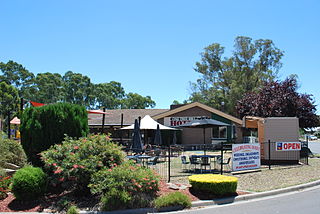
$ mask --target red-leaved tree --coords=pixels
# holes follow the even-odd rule
[[[295,117],[299,118],[299,124],[301,128],[306,128],[319,126],[320,123],[319,118],[316,114],[316,106],[311,94],[301,94],[297,92],[298,85],[297,84],[297,79],[294,77],[290,77],[285,80],[281,82],[279,81],[272,81],[267,83],[257,92],[252,92],[245,94],[243,98],[237,102],[236,108],[238,113],[241,117],[246,116],[273,117]]]

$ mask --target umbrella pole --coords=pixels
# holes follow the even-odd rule
[[[204,140],[203,138],[204,142],[204,155],[206,155],[206,148],[205,135],[205,128],[203,128],[203,132]]]

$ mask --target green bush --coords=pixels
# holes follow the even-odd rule
[[[1,167],[5,168],[5,164],[7,163],[11,163],[19,166],[22,167],[27,163],[27,160],[26,155],[19,141],[7,139],[3,139],[1,135],[0,136],[0,167]]]
[[[9,192],[9,186],[11,182],[11,177],[6,175],[5,171],[4,170],[0,168],[0,200],[1,200],[7,197],[7,192]]]
[[[101,199],[101,210],[104,211],[109,211],[114,210],[125,209],[125,205],[131,202],[132,198],[132,197],[128,192],[123,190],[112,189],[104,195]]]
[[[89,133],[88,124],[88,116],[85,107],[73,104],[65,103],[58,103],[56,104],[52,104],[41,107],[34,107],[26,109],[24,111],[21,118],[21,125],[20,129],[21,133],[21,142],[29,161],[30,161],[35,165],[40,166],[41,164],[38,153],[47,150],[50,146],[61,143],[66,135],[77,138],[85,136]]]
[[[101,170],[93,175],[90,182],[89,186],[93,194],[105,195],[104,204],[108,204],[113,208],[118,207],[113,203],[121,200],[118,198],[121,198],[123,202],[121,204],[123,209],[128,208],[137,208],[150,206],[151,203],[156,196],[156,194],[159,189],[159,176],[154,173],[151,169],[135,165],[133,162],[129,161],[128,162],[108,170]],[[118,190],[121,190],[125,192],[121,192],[112,193]]]
[[[78,208],[75,206],[73,205],[69,207],[66,213],[67,214],[79,214]]]
[[[195,175],[189,176],[189,181],[192,186],[193,190],[197,190],[218,195],[222,195],[234,193],[236,192],[238,179],[236,177],[230,176],[219,175],[209,174],[204,174],[200,175]]]
[[[12,184],[12,191],[17,200],[31,200],[36,199],[39,197],[44,193],[45,193],[47,181],[47,177],[45,173],[43,172],[41,168],[38,168],[30,166],[23,167],[25,168],[20,169],[14,174]]]
[[[158,197],[154,202],[155,208],[159,209],[163,207],[177,206],[181,206],[183,208],[190,208],[191,206],[191,202],[190,198],[186,195],[180,192],[174,192],[163,196]]]
[[[108,135],[93,135],[88,137],[84,137],[79,139],[73,139],[68,136],[62,144],[52,146],[50,149],[41,153],[42,159],[45,163],[44,167],[47,171],[50,177],[50,183],[54,186],[60,185],[64,188],[71,189],[73,188],[78,189],[86,189],[93,174],[102,169],[108,169],[120,164],[124,161],[124,154],[121,150],[121,147],[111,141]]]

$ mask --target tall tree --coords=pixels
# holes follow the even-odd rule
[[[201,74],[201,77],[195,83],[191,83],[191,88],[192,92],[190,97],[190,101],[198,101],[225,111],[230,114],[236,115],[235,107],[237,100],[241,99],[243,95],[248,92],[257,90],[265,81],[270,81],[274,79],[282,65],[281,60],[283,53],[280,49],[276,48],[273,42],[267,39],[261,39],[254,41],[248,37],[239,36],[235,39],[234,50],[230,57],[223,57],[224,51],[224,47],[217,43],[212,44],[205,48],[203,53],[201,53],[201,62],[196,62],[195,71]]]
[[[47,73],[38,73],[34,81],[34,85],[33,87],[35,91],[36,95],[32,100],[37,102],[44,103],[54,103],[63,100],[64,94],[64,90],[63,86],[64,86],[63,82],[62,77],[60,74],[56,73],[52,73],[47,72]]]
[[[65,94],[64,101],[75,104],[84,105],[82,106],[91,107],[94,103],[93,94],[94,86],[91,82],[89,77],[83,75],[79,73],[74,73],[71,71],[67,71],[63,77],[64,85],[64,90]]]
[[[124,89],[119,82],[112,81],[108,83],[104,83],[96,84],[94,88],[94,95],[96,103],[96,104],[98,108],[105,107],[109,109],[117,109],[121,107],[121,100],[125,97],[125,93]]]
[[[299,124],[301,128],[306,128],[318,126],[320,125],[320,121],[316,114],[316,107],[313,100],[312,95],[306,94],[299,94],[297,91],[298,86],[296,77],[292,76],[282,82],[276,81],[272,81],[265,84],[259,91],[255,92],[250,92],[244,95],[242,99],[238,101],[237,106],[237,110],[240,116],[242,117],[247,115],[251,116],[270,117],[299,117]]]
[[[6,63],[0,62],[0,70],[2,73],[2,75],[0,75],[0,82],[5,81],[7,84],[12,85],[18,89],[19,95],[20,96],[29,99],[30,96],[32,96],[32,92],[30,89],[32,86],[34,78],[34,74],[30,72],[24,67],[22,65],[10,60]]]
[[[0,121],[2,118],[6,118],[7,122],[6,121],[5,126],[10,119],[12,119],[7,116],[17,111],[18,109],[19,98],[18,91],[15,87],[11,85],[6,83],[7,82],[3,81],[1,82],[0,83]]]
[[[5,82],[1,82],[0,85],[0,114],[5,115],[10,111],[11,112],[15,112],[17,109],[18,111],[19,98],[18,91],[14,86],[10,85]]]
[[[123,101],[122,106],[122,108],[133,109],[139,109],[152,108],[155,106],[155,102],[152,100],[150,96],[148,96],[144,97],[136,93],[128,93]]]

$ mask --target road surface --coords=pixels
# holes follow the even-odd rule
[[[200,209],[194,210],[183,211],[178,213],[197,214],[256,214],[274,214],[278,213],[283,214],[320,214],[320,187],[318,186],[313,188],[304,190],[299,192],[295,192],[258,199],[247,201],[240,202],[236,202],[232,204],[224,205],[217,205]]]
[[[320,154],[320,141],[318,140],[316,141],[309,141],[308,146],[312,152],[312,153],[316,154]]]

